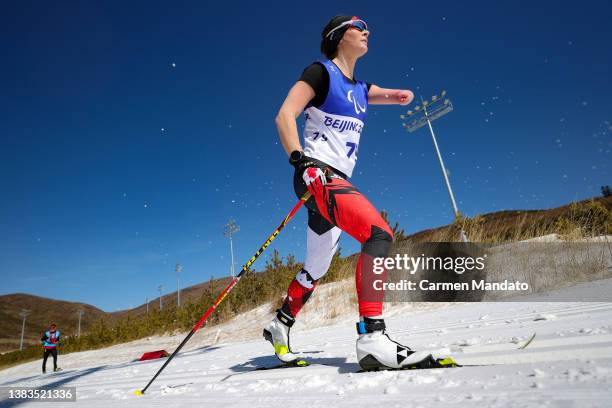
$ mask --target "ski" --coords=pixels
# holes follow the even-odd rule
[[[65,371],[61,368],[56,369],[58,370],[53,370],[48,372],[44,372],[40,375],[47,376],[49,376],[61,374],[74,371],[75,370],[71,370]]]
[[[524,349],[529,346],[536,336],[536,332],[534,332],[528,339],[525,344],[524,344],[517,348],[520,350]]]
[[[410,366],[398,368],[388,368],[384,367],[374,370],[361,370],[357,373],[362,373],[376,371],[399,371],[421,369],[449,368],[460,367],[477,367],[498,365],[500,364],[460,364],[450,357],[448,358],[435,360],[431,358]],[[536,336],[536,331],[525,341],[525,343],[519,346],[516,350],[523,350],[529,346],[532,343]]]
[[[271,370],[276,369],[291,368],[306,367],[311,365],[312,364],[307,361],[302,359],[298,359],[293,362],[289,363],[282,363],[277,365],[271,366],[267,366],[257,367],[252,370],[253,371]]]
[[[524,343],[515,349],[516,350],[523,350],[525,349],[532,343],[536,336],[536,332],[534,332],[534,333],[530,335]],[[464,364],[456,365],[459,367],[477,367],[488,366],[503,365],[504,363],[497,362],[499,363],[495,363],[473,364]]]
[[[384,371],[397,371],[418,370],[427,369],[448,368],[463,367],[463,365],[458,364],[453,358],[448,357],[441,359],[435,359],[430,355],[429,357],[422,361],[414,364],[398,368],[386,367],[381,367],[376,369],[368,370],[360,370],[356,373],[362,373]]]
[[[263,366],[251,368],[247,370],[228,375],[228,376],[224,377],[221,381],[222,382],[234,376],[238,375],[251,373],[257,371],[263,371],[279,369],[294,368],[299,368],[306,367],[314,365],[326,365],[324,364],[312,364],[307,361],[302,359],[299,359],[291,363],[282,363],[277,365],[269,366]]]

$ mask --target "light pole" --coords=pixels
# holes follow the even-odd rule
[[[159,306],[160,311],[163,310],[162,295],[162,291],[163,287],[164,286],[160,285],[158,287],[159,295],[160,293],[159,300],[160,308]]]
[[[409,132],[413,132],[426,124],[428,125],[441,168],[454,211],[456,219],[461,216],[450,183],[447,171],[443,161],[442,157],[435,135],[432,125],[433,121],[445,115],[453,110],[453,106],[450,99],[446,98],[446,91],[443,90],[439,96],[437,95],[432,96],[431,101],[424,101],[421,96],[421,106],[417,105],[413,110],[409,110],[406,115],[400,115],[401,120],[409,120],[401,125]],[[469,242],[468,238],[462,226],[461,228],[461,238],[463,242]]]
[[[83,309],[79,309],[77,312],[78,318],[78,326],[77,337],[80,337],[81,329],[81,320],[84,313],[84,311]]]
[[[230,219],[228,223],[224,227],[224,235],[229,238],[230,242],[231,262],[231,266],[230,270],[231,272],[231,276],[234,277],[235,275],[235,268],[233,248],[233,241],[232,236],[241,229],[240,228],[233,219]]]
[[[179,275],[182,270],[182,267],[180,263],[177,263],[175,269],[175,270],[177,273],[177,305],[180,309],[180,280]]]
[[[22,309],[22,310],[20,313],[20,315],[23,319],[22,324],[22,328],[20,344],[20,349],[18,350],[22,350],[23,349],[23,345],[25,328],[26,317],[31,313],[31,311],[26,309]]]
[[[146,313],[147,317],[149,313],[149,304],[148,297],[146,297]]]

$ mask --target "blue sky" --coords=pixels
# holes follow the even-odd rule
[[[138,305],[157,295],[157,285],[175,290],[174,264],[181,262],[184,286],[229,274],[229,244],[221,228],[233,216],[242,228],[235,238],[237,264],[246,261],[296,202],[291,185],[292,172],[278,139],[273,119],[289,88],[308,64],[318,58],[321,27],[335,14],[357,14],[371,27],[370,52],[357,64],[356,77],[386,87],[407,88],[426,98],[446,88],[456,110],[434,124],[461,210],[469,216],[504,209],[548,208],[598,195],[601,184],[610,184],[612,54],[609,50],[611,6],[606,2],[583,2],[570,7],[558,2],[367,2],[311,2],[298,7],[285,2],[220,2],[214,5],[201,2],[15,2],[5,5],[0,21],[3,62],[0,66],[1,103],[0,162],[0,273],[2,280],[0,294],[20,292],[92,304],[110,312]],[[430,137],[425,129],[408,135],[398,119],[404,107],[371,107],[361,139],[358,164],[352,180],[379,209],[384,209],[410,233],[452,222],[452,211]],[[299,214],[272,246],[303,260],[305,245],[305,213]],[[341,243],[344,253],[356,252],[359,247],[346,236]]]

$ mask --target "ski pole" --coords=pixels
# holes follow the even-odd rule
[[[300,208],[310,197],[310,192],[307,191],[281,223],[268,238],[264,243],[255,253],[248,262],[244,264],[239,274],[234,277],[228,285],[221,293],[196,324],[176,349],[169,357],[145,387],[141,390],[135,390],[134,395],[143,395],[148,388],[175,356],[209,317],[235,286],[244,274],[246,274],[251,266],[261,254],[271,243],[285,226],[297,212]]]

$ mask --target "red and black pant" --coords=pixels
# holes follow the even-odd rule
[[[298,171],[294,176],[294,189],[299,198],[309,189],[313,196],[305,203],[308,209],[307,252],[304,269],[299,271],[289,287],[282,309],[295,317],[315,289],[317,281],[324,276],[337,249],[338,241],[343,230],[362,244],[362,250],[356,267],[356,284],[359,306],[359,315],[364,316],[377,316],[382,314],[382,304],[384,293],[372,290],[371,282],[375,279],[386,280],[386,273],[373,277],[373,258],[386,257],[393,241],[393,233],[377,209],[371,204],[368,199],[338,172],[323,163],[319,163],[328,176],[326,186],[317,181],[307,187]]]

